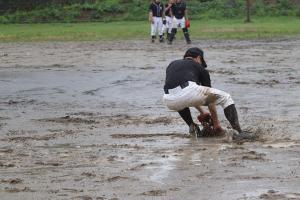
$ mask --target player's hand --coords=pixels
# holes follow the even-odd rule
[[[163,23],[165,26],[167,22],[166,19],[163,19]]]

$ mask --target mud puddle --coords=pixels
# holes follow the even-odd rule
[[[163,106],[161,101],[165,69],[169,62],[182,57],[184,51],[189,47],[177,40],[171,48],[166,44],[150,44],[146,41],[27,43],[10,43],[0,44],[0,65],[0,192],[3,199],[54,199],[184,199],[188,200],[203,199],[299,199],[300,177],[300,138],[299,134],[300,92],[300,74],[299,69],[300,39],[255,41],[195,41],[194,45],[204,48],[213,86],[231,93],[236,103],[242,126],[251,130],[258,136],[258,140],[241,144],[234,143],[225,137],[200,138],[196,140],[188,136],[188,128],[175,112],[170,112]],[[223,127],[230,132],[222,110],[218,108]],[[195,110],[191,110],[195,119],[197,114]]]

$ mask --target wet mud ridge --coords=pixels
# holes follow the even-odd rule
[[[198,199],[248,199],[300,199],[300,122],[300,76],[299,67],[300,39],[287,40],[257,41],[195,41],[194,45],[204,48],[213,86],[231,93],[238,109],[240,120],[244,128],[253,131],[259,138],[252,142],[234,143],[227,136],[219,137],[191,138],[188,134],[188,128],[175,112],[171,112],[162,105],[162,88],[164,83],[165,69],[169,62],[182,57],[183,53],[188,47],[179,41],[171,50],[167,44],[150,44],[146,41],[26,43],[5,43],[0,45],[0,66],[0,199],[96,199],[100,200],[181,199],[191,200]],[[218,108],[223,128],[230,132],[222,110]],[[191,110],[195,120],[197,114],[195,110]]]

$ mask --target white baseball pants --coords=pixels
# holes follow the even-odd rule
[[[167,24],[163,25],[163,32],[165,33],[168,28],[168,33],[172,33],[171,32],[173,25],[173,18],[168,16],[166,16],[166,23]]]
[[[162,26],[163,28],[163,22],[161,17],[153,17],[153,19],[154,23],[151,23],[151,36],[156,36],[157,32],[159,35],[163,35],[163,31]]]
[[[177,19],[175,16],[173,19],[173,24],[172,28],[185,28],[185,17],[181,18],[183,19]]]
[[[179,86],[173,89],[169,90],[169,94],[164,94],[163,97],[163,101],[166,106],[171,110],[178,111],[180,111],[187,107],[206,106],[207,106],[211,103],[215,103],[217,105],[221,105],[223,109],[235,103],[229,94],[223,91],[213,88],[198,85],[194,82],[189,81],[189,85],[183,89]]]

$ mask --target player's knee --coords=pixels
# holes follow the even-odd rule
[[[231,95],[229,93],[225,93],[224,96],[224,102],[222,106],[224,108],[228,107],[230,105],[234,104],[234,102]]]

